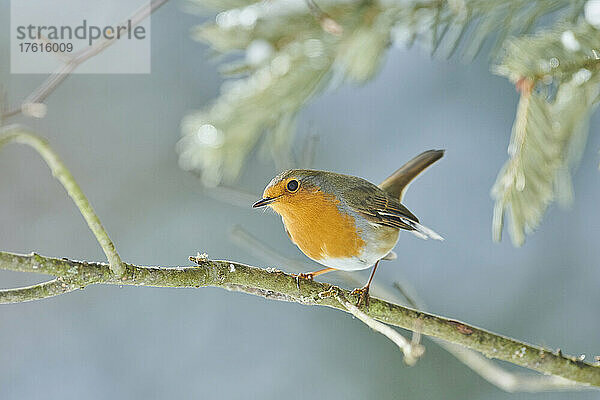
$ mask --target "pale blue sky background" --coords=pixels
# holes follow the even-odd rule
[[[576,199],[570,211],[552,207],[538,232],[521,249],[514,249],[507,238],[499,245],[491,241],[492,202],[488,193],[504,160],[517,99],[514,89],[505,79],[490,75],[485,57],[468,66],[456,61],[432,60],[422,51],[393,48],[378,78],[362,87],[347,86],[318,98],[301,113],[297,148],[309,132],[321,137],[314,166],[380,181],[409,158],[428,148],[446,148],[446,157],[412,185],[404,202],[425,224],[447,237],[445,242],[422,241],[410,235],[403,235],[396,249],[399,260],[382,265],[375,282],[389,288],[396,279],[409,282],[433,312],[571,354],[586,354],[591,360],[598,351],[600,258],[598,200],[600,196],[598,117],[593,118],[589,143],[574,181]],[[269,301],[216,289],[163,289],[97,286],[56,298],[25,304],[0,306],[0,399],[211,398],[276,398],[487,399],[597,399],[598,392],[566,394],[507,394],[490,385],[427,339],[427,355],[414,367],[406,367],[393,343],[345,314],[331,310]],[[48,116],[42,120],[22,120],[51,141],[82,186],[126,261],[146,265],[186,265],[188,255],[205,250],[210,256],[259,265],[266,264],[229,241],[230,228],[238,223],[287,256],[303,261],[305,257],[290,243],[276,215],[223,204],[204,194],[196,178],[178,169],[175,149],[181,119],[187,112],[208,104],[218,93],[220,79],[205,47],[188,39],[188,31],[200,20],[181,11],[180,3],[170,2],[152,18],[152,75],[83,75],[70,77],[48,100]],[[103,255],[77,210],[31,149],[13,145],[0,151],[0,249],[102,261]],[[12,103],[20,100],[44,79],[39,75],[9,76],[8,31],[9,1],[0,0],[0,79]],[[258,194],[276,172],[273,166],[253,159],[238,186]],[[41,281],[41,277],[0,271],[0,287],[12,287]]]

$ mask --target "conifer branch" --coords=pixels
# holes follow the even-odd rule
[[[326,88],[335,86],[344,81],[364,83],[377,73],[391,42],[411,43],[416,40],[438,52],[451,56],[462,45],[465,57],[473,59],[488,39],[496,36],[497,49],[508,36],[529,32],[540,18],[552,13],[570,14],[581,9],[584,0],[460,0],[456,1],[428,0],[400,2],[319,0],[318,6],[311,0],[257,2],[253,0],[216,3],[212,0],[196,0],[196,4],[214,8],[219,12],[214,22],[203,24],[193,31],[193,38],[208,44],[218,53],[232,55],[244,51],[245,57],[225,66],[225,71],[243,76],[226,82],[219,98],[208,108],[187,116],[182,123],[183,137],[178,145],[181,168],[202,173],[203,182],[210,186],[233,181],[240,173],[246,156],[256,146],[265,131],[271,138],[263,143],[268,146],[275,142],[271,136],[283,129],[290,138],[294,130],[294,124],[287,124],[312,97]],[[288,140],[278,143],[288,146],[292,141]]]
[[[509,148],[509,159],[499,174],[492,191],[495,201],[493,224],[493,236],[500,241],[505,211],[510,211],[511,228],[510,233],[515,246],[523,244],[526,234],[532,232],[539,224],[549,204],[556,198],[562,204],[568,204],[572,197],[570,170],[578,162],[586,142],[589,120],[596,107],[600,90],[600,56],[597,49],[600,42],[600,32],[585,21],[575,24],[561,24],[558,28],[531,36],[513,39],[506,46],[506,55],[495,68],[496,73],[503,75],[516,83],[521,95]]]

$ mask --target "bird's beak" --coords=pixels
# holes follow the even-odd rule
[[[252,207],[255,208],[262,207],[270,204],[274,202],[279,196],[278,197],[264,198],[254,203]]]

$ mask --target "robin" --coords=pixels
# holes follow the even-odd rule
[[[365,287],[355,289],[352,293],[359,297],[359,305],[368,302],[369,288],[380,260],[396,259],[396,255],[392,250],[397,243],[400,230],[406,230],[423,239],[444,240],[441,236],[419,223],[419,219],[400,203],[405,189],[412,180],[428,167],[443,156],[444,150],[429,150],[417,156],[398,169],[378,186],[358,177],[323,171],[302,169],[289,170],[273,178],[264,191],[262,199],[253,204],[254,208],[268,206],[281,215],[287,234],[305,255],[328,268],[309,273],[298,274],[299,278],[313,279],[317,275],[336,270],[355,271],[374,267]]]

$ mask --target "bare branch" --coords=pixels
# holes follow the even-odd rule
[[[514,373],[510,372],[478,353],[461,346],[439,339],[433,338],[431,339],[487,381],[501,389],[511,393],[522,392],[565,391],[588,390],[591,388],[557,376],[544,376],[520,373]],[[425,307],[408,294],[403,286],[397,282],[393,285],[402,295],[411,307],[425,310]]]
[[[42,103],[79,65],[103,51],[114,43],[117,39],[115,37],[110,39],[105,38],[99,41],[95,44],[82,50],[70,57],[68,61],[47,77],[45,81],[28,96],[19,106],[11,108],[2,114],[0,120],[4,120],[8,118],[22,113],[25,107],[29,104],[33,104]],[[134,27],[167,2],[169,0],[154,0],[149,4],[145,5],[133,13],[127,20],[131,20],[131,26]]]
[[[64,294],[75,290],[80,289],[80,285],[73,285],[64,279],[59,277],[50,281],[26,287],[0,290],[0,304],[4,304],[17,303],[42,299]]]
[[[510,393],[523,392],[570,391],[592,389],[590,386],[584,386],[573,381],[558,376],[548,375],[539,375],[520,373],[511,373],[480,354],[461,346],[438,339],[432,339],[437,343],[487,381],[501,389]]]
[[[346,307],[334,298],[321,296],[333,286],[315,281],[303,280],[298,290],[295,276],[271,269],[266,270],[230,261],[211,260],[206,258],[194,258],[198,266],[177,268],[147,267],[125,264],[125,272],[120,278],[114,275],[107,264],[51,258],[34,254],[28,255],[0,252],[0,269],[48,274],[62,277],[74,285],[109,284],[161,287],[201,287],[210,286],[239,291],[272,299],[310,305],[326,306],[348,312]],[[413,331],[418,329],[422,334],[445,340],[480,352],[488,357],[502,360],[544,373],[554,375],[586,385],[600,387],[600,366],[591,364],[579,359],[503,336],[454,320],[405,307],[375,298],[371,298],[369,308],[360,310],[377,321]],[[347,290],[338,288],[339,292],[352,303],[359,300]],[[21,301],[31,300],[22,297]]]
[[[15,125],[0,128],[0,148],[7,143],[14,142],[28,145],[35,149],[47,164],[53,175],[63,186],[83,216],[104,252],[110,264],[112,271],[119,277],[124,271],[123,263],[114,246],[91,205],[72,175],[55,152],[50,147],[47,142],[43,140],[25,128]]]

